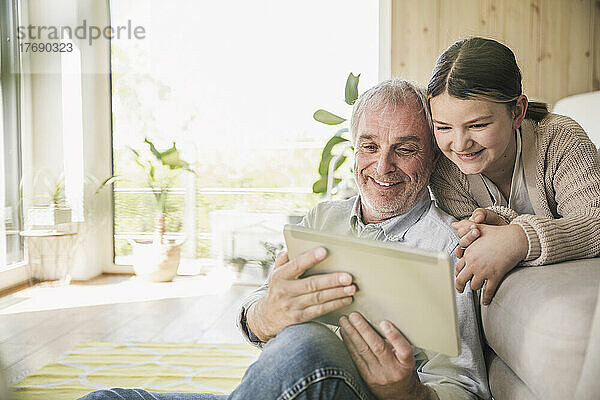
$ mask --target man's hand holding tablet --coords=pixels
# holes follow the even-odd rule
[[[414,375],[415,359],[411,345],[398,328],[388,321],[381,321],[380,328],[384,337],[374,330],[366,319],[359,312],[353,312],[348,316],[342,316],[339,320],[342,338],[349,352],[363,379],[373,394],[379,399],[433,399],[432,393],[423,386],[419,385]]]
[[[337,326],[341,317],[356,311],[363,315],[373,329],[383,337],[387,337],[379,325],[383,321],[390,321],[412,345],[452,356],[458,355],[459,348],[457,315],[452,263],[449,254],[412,248],[399,243],[376,241],[316,231],[299,226],[285,225],[284,232],[287,248],[291,256],[305,256],[306,252],[317,247],[326,247],[328,256],[318,261],[314,261],[312,269],[307,262],[301,270],[305,272],[301,280],[311,277],[326,276],[337,273],[345,273],[352,276],[353,283],[358,289],[351,303],[342,307],[335,307],[328,313],[319,312],[311,315],[321,315],[313,319]],[[300,269],[296,268],[295,273],[299,273]],[[308,317],[308,312],[302,317]]]
[[[307,251],[290,260],[286,251],[277,256],[273,271],[270,275],[268,294],[249,308],[247,322],[249,328],[261,341],[265,342],[274,337],[285,327],[299,323],[306,322],[352,303],[356,288],[352,281],[352,276],[344,272],[337,272],[300,278],[303,273],[326,258],[328,253],[321,246]]]

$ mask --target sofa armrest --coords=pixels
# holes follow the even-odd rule
[[[590,337],[584,361],[581,376],[577,388],[575,398],[582,400],[595,400],[600,392],[600,379],[597,378],[600,376],[600,288],[596,304],[594,316],[590,333]]]
[[[574,398],[577,385],[582,374],[584,361],[590,340],[598,342],[600,338],[598,329],[592,332],[592,323],[597,302],[600,282],[600,258],[565,262],[541,267],[518,268],[505,277],[490,305],[482,307],[482,325],[487,342],[497,355],[510,367],[538,398],[551,399],[569,399]]]

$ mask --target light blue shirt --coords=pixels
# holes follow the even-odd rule
[[[408,212],[375,224],[363,224],[361,215],[360,197],[356,196],[344,201],[327,201],[317,204],[304,218],[300,224],[308,228],[326,232],[388,242],[396,242],[421,249],[441,251],[451,255],[456,263],[453,251],[458,243],[458,237],[450,225],[454,218],[442,211],[426,191]],[[456,297],[460,338],[460,351],[458,357],[449,357],[439,353],[413,347],[416,363],[416,371],[420,381],[435,390],[440,400],[490,398],[475,299],[473,292],[467,287],[462,294],[456,292]],[[242,333],[251,344],[262,346],[257,338],[249,332],[245,323],[245,310],[252,304],[266,294],[268,289],[266,283],[244,300],[238,319],[238,325]]]
[[[406,213],[386,220],[376,224],[366,224],[362,223],[360,196],[355,196],[347,200],[339,201],[327,201],[319,203],[305,216],[300,225],[320,231],[374,240],[389,242],[398,242],[415,248],[445,252],[454,257],[453,251],[459,240],[454,230],[450,225],[455,219],[438,208],[432,201],[428,191],[421,196],[413,207]]]

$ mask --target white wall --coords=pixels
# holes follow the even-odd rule
[[[74,102],[73,98],[63,99],[63,93],[78,93],[77,89],[64,92],[65,79],[74,78],[61,76],[61,59],[59,54],[34,55],[25,63],[28,70],[24,77],[29,90],[27,102],[31,103],[30,126],[30,137],[29,154],[25,154],[24,172],[29,172],[26,177],[31,191],[34,171],[48,170],[57,176],[69,169],[82,164],[84,175],[101,181],[112,174],[111,157],[110,57],[108,40],[98,39],[90,47],[85,40],[74,39],[75,44],[79,48],[81,76],[76,89],[80,87],[81,99]],[[80,238],[72,272],[72,279],[88,279],[112,267],[113,241],[112,214],[112,196],[108,189],[95,195],[96,185],[91,183],[84,188],[87,199],[84,212],[86,221],[79,226]],[[108,0],[24,0],[24,7],[27,11],[27,23],[36,26],[79,26],[85,18],[88,25],[104,27],[110,24]],[[68,182],[67,193],[80,200],[76,193],[83,193],[82,180],[76,177]],[[72,134],[79,135],[75,140],[64,139],[65,128]],[[73,125],[64,123],[66,118],[81,119],[81,123]]]

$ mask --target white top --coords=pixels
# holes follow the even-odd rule
[[[517,212],[519,215],[524,214],[535,214],[530,199],[526,185],[524,170],[522,160],[521,130],[515,131],[516,141],[516,154],[511,183],[511,188],[508,202],[502,193],[494,183],[482,174],[479,174],[481,177],[495,206],[502,206],[510,208]]]

